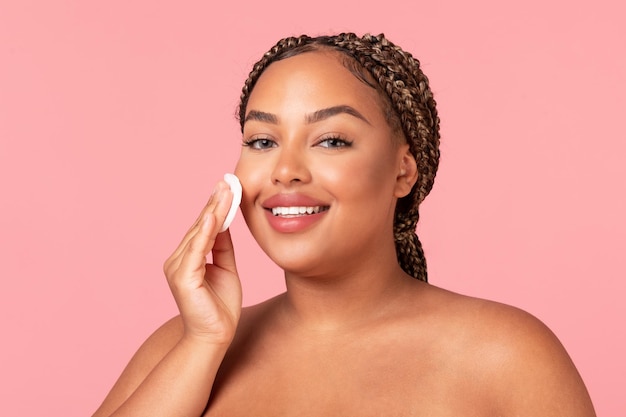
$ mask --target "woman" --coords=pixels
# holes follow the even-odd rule
[[[430,89],[417,60],[381,36],[343,34],[333,37],[283,39],[255,65],[243,89],[240,114],[244,145],[235,172],[244,187],[241,210],[253,235],[266,254],[284,270],[287,292],[258,305],[241,310],[241,291],[229,232],[219,233],[233,197],[224,182],[219,183],[200,216],[163,267],[181,314],[158,329],[138,351],[94,416],[277,416],[395,415],[434,416],[594,416],[593,408],[581,378],[557,338],[535,318],[514,308],[445,291],[426,283],[426,262],[415,232],[419,205],[431,189],[439,157],[438,117]],[[205,262],[211,252],[212,263]]]

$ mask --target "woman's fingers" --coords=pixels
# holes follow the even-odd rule
[[[177,273],[172,275],[172,279],[176,275],[185,278],[191,278],[195,277],[196,285],[200,285],[204,277],[204,273],[207,255],[210,250],[210,239],[209,234],[211,229],[215,229],[216,225],[216,219],[211,213],[207,213],[205,217],[199,225],[198,229],[194,232],[181,253],[177,258],[172,266]]]
[[[218,232],[223,222],[230,204],[231,198],[228,198],[229,191],[225,189],[220,189],[216,194],[217,201],[213,210],[207,211],[198,226],[186,245],[184,250],[181,254],[178,269],[189,272],[195,272],[202,271],[203,279],[207,255],[213,249]]]
[[[198,217],[194,223],[188,231],[173,255],[176,256],[184,251],[187,244],[199,230],[202,222],[206,220],[207,214],[213,212],[215,208],[219,202],[220,198],[220,194],[223,186],[223,182],[219,182],[215,187],[205,206],[200,213]]]
[[[229,190],[227,185],[224,181],[220,181],[216,186],[206,205],[201,212],[197,219],[186,234],[179,245],[165,263],[164,267],[165,271],[178,269],[182,260],[184,254],[189,248],[190,242],[194,239],[198,239],[202,240],[205,248],[203,251],[205,257],[210,251],[215,238],[214,236],[219,230],[228,212],[232,199],[232,195]],[[205,240],[198,235],[202,233],[212,235],[210,240]],[[209,218],[213,218],[215,226],[212,226],[207,229]],[[194,247],[198,247],[197,241]],[[203,225],[205,230],[203,233]],[[207,244],[211,246],[207,248]]]

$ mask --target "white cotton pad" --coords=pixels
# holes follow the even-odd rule
[[[224,181],[229,185],[233,195],[231,206],[220,231],[223,232],[228,229],[234,218],[236,214],[239,204],[240,206],[242,195],[242,187],[240,182],[238,178],[234,174],[226,173],[224,176]]]

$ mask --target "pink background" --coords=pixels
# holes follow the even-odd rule
[[[94,411],[136,348],[154,328],[176,312],[160,268],[204,203],[214,182],[233,168],[239,152],[239,132],[234,116],[241,85],[252,63],[281,36],[343,31],[383,33],[419,58],[432,83],[442,116],[442,163],[434,191],[425,202],[419,230],[429,261],[431,282],[445,288],[518,306],[541,318],[560,337],[586,381],[599,415],[620,417],[626,409],[625,319],[626,177],[626,70],[624,8],[619,0],[569,1],[530,0],[511,6],[499,0],[404,2],[320,1],[312,2],[227,2],[213,6],[201,1],[66,1],[0,0],[0,259],[3,287],[1,293],[0,416],[85,416]],[[280,272],[263,257],[239,217],[232,227],[247,304],[255,303],[283,290]]]

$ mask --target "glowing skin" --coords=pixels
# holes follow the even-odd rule
[[[238,178],[233,174],[228,173],[224,175],[224,181],[229,185],[233,195],[231,206],[220,231],[223,232],[228,229],[234,219],[238,208],[241,202],[242,194],[242,187],[240,182]]]
[[[161,326],[138,351],[94,417],[198,415],[213,416],[300,415],[502,416],[595,417],[588,395],[566,352],[551,332],[530,315],[504,305],[458,295],[417,280],[404,273],[396,261],[392,230],[395,201],[409,192],[416,179],[416,165],[405,144],[393,135],[382,113],[377,93],[344,68],[335,55],[317,52],[299,55],[271,64],[261,76],[250,97],[243,134],[244,145],[236,171],[243,187],[242,212],[258,244],[285,272],[286,292],[262,303],[242,309],[242,295],[230,233],[216,233],[237,204],[227,199],[229,192],[221,181],[196,222],[163,267],[181,315]]]
[[[407,194],[415,180],[414,170],[406,167],[416,164],[407,147],[395,137],[384,116],[377,92],[354,76],[339,60],[335,53],[312,52],[299,55],[271,64],[260,77],[251,94],[247,107],[243,135],[244,146],[235,172],[240,179],[245,191],[241,208],[251,232],[263,250],[284,270],[309,275],[335,275],[368,267],[362,260],[396,262],[392,231],[394,209],[397,199]]]

